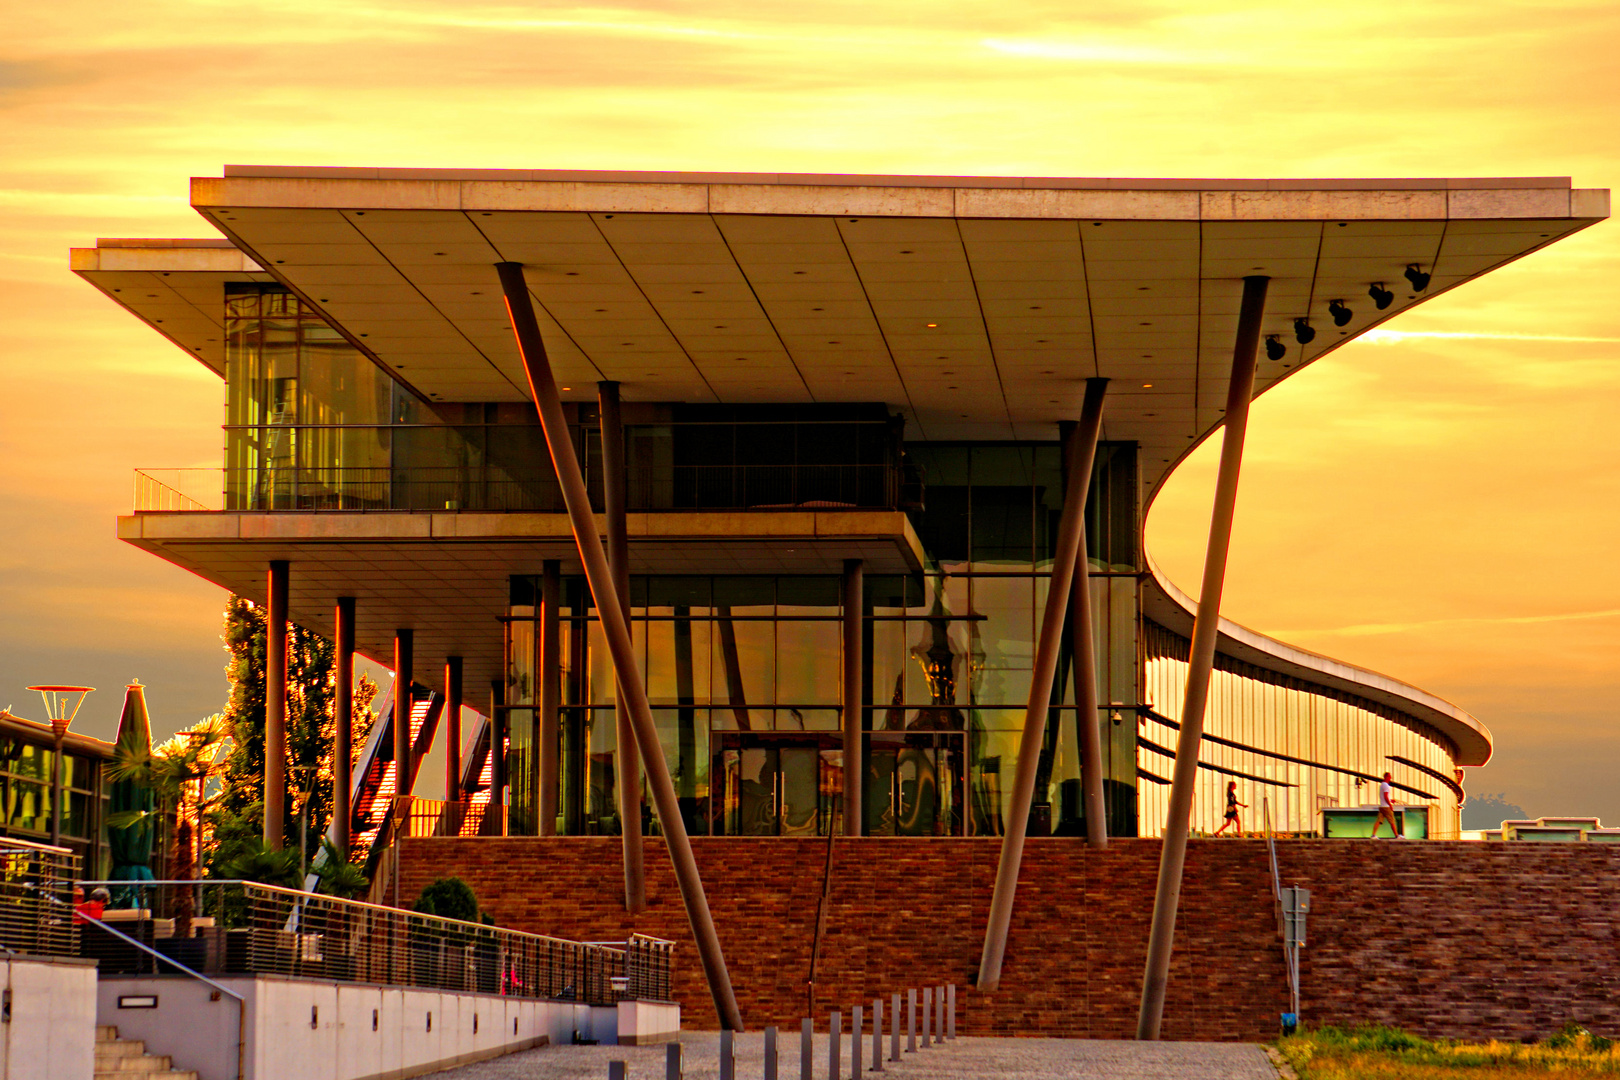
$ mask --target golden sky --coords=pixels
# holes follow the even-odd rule
[[[229,163],[1185,177],[1573,176],[1578,187],[1614,187],[1620,162],[1620,5],[1608,2],[1220,3],[703,2],[630,5],[167,1],[7,3],[0,76],[0,702],[37,716],[26,683],[85,680],[102,687],[81,714],[88,734],[110,734],[128,678],[147,681],[156,727],[166,731],[220,707],[219,590],[113,539],[113,516],[128,509],[132,468],[219,464],[220,382],[67,272],[67,249],[102,236],[209,236],[186,202],[186,179]],[[1224,613],[1258,630],[1416,683],[1469,709],[1494,731],[1498,756],[1468,780],[1474,792],[1502,791],[1532,814],[1600,813],[1620,825],[1620,303],[1620,226],[1603,224],[1400,318],[1380,340],[1353,343],[1262,399],[1255,407]],[[1150,546],[1174,579],[1196,594],[1213,467],[1212,444],[1181,469],[1149,519]]]

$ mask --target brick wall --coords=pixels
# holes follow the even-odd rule
[[[1278,843],[1284,882],[1313,888],[1310,940],[1303,959],[1303,1014],[1312,1022],[1384,1022],[1426,1034],[1481,1038],[1546,1035],[1572,1017],[1600,1031],[1620,1031],[1616,938],[1620,851],[1607,846],[1301,841]],[[1160,845],[1152,840],[1117,840],[1101,855],[1070,839],[1032,839],[1028,844],[1001,988],[988,996],[972,991],[999,845],[989,840],[859,839],[835,844],[832,902],[818,970],[818,1014],[913,985],[953,981],[959,985],[959,1027],[964,1033],[1126,1038],[1133,1036]],[[624,913],[617,838],[408,840],[402,874],[402,894],[412,897],[435,876],[462,876],[499,925],[577,939],[614,940],[636,930],[679,941],[676,982],[687,1028],[714,1027],[716,1021],[661,840],[647,840],[649,911],[634,919]],[[1287,1004],[1287,986],[1271,900],[1266,846],[1257,840],[1191,842],[1163,1030],[1165,1038],[1230,1040],[1270,1038]],[[824,840],[698,838],[693,843],[746,1024],[796,1027],[806,1008],[805,986],[826,849]]]

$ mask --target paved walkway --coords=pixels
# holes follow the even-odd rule
[[[1260,1047],[1251,1044],[995,1038],[964,1038],[912,1054],[903,1054],[901,1063],[885,1063],[884,1074],[866,1073],[869,1080],[885,1077],[903,1080],[968,1077],[1016,1080],[1277,1080],[1277,1073]],[[630,1080],[664,1080],[665,1047],[559,1047],[528,1051],[436,1074],[437,1080],[605,1080],[610,1060],[626,1060]],[[701,1032],[683,1034],[685,1080],[718,1080],[718,1034]],[[738,1039],[736,1080],[759,1080],[763,1075],[763,1036],[755,1031]],[[780,1080],[799,1080],[799,1046],[796,1032],[780,1043]],[[819,1080],[827,1076],[826,1034],[817,1035],[814,1076]],[[842,1066],[849,1073],[848,1046],[846,1038]]]

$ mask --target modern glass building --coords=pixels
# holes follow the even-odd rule
[[[56,751],[51,727],[0,710],[0,835],[41,843],[51,842],[52,788]],[[99,877],[105,868],[107,793],[102,767],[113,757],[113,743],[70,732],[64,741],[62,844],[78,853],[87,877]]]
[[[618,834],[638,805],[643,832],[659,832],[649,799],[621,799],[615,673],[493,267],[522,262],[600,528],[612,534],[615,491],[623,491],[622,557],[634,648],[687,833],[703,836],[813,836],[843,830],[844,793],[856,786],[863,835],[998,837],[1015,814],[1012,779],[1021,753],[1038,754],[1031,832],[1084,835],[1082,732],[1098,725],[1108,833],[1155,837],[1164,827],[1196,604],[1157,571],[1142,544],[1145,511],[1177,462],[1220,427],[1242,277],[1271,278],[1256,393],[1412,306],[1607,216],[1607,193],[1572,189],[1567,180],[1363,181],[1093,181],[233,168],[193,182],[193,203],[223,239],[104,241],[73,253],[75,271],[223,378],[223,469],[142,473],[122,538],[255,601],[285,587],[293,621],[338,634],[344,597],[359,652],[404,670],[420,696],[478,707],[488,722],[410,739],[455,738],[449,800],[483,808],[478,831],[572,835]],[[1371,802],[1385,770],[1437,837],[1457,831],[1462,769],[1489,759],[1489,732],[1463,710],[1401,682],[1221,622],[1192,826],[1217,828],[1228,780],[1283,831],[1317,831],[1322,808]],[[1079,701],[1072,597],[1040,746],[1021,746],[1064,502],[1070,434],[1087,378],[1111,380],[1084,511],[1098,696]],[[385,746],[366,760],[392,769]]]

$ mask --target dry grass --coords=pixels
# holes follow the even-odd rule
[[[1620,1074],[1620,1051],[1609,1041],[1571,1024],[1555,1037],[1534,1045],[1493,1042],[1479,1044],[1426,1040],[1387,1028],[1368,1028],[1347,1032],[1329,1027],[1284,1039],[1278,1047],[1303,1080],[1516,1080],[1531,1078],[1543,1080],[1590,1080],[1593,1076]]]

